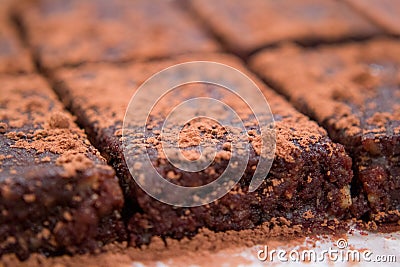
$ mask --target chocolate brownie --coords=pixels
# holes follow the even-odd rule
[[[274,114],[277,143],[275,158],[271,170],[259,188],[253,192],[248,192],[248,186],[256,165],[260,158],[260,135],[258,125],[251,116],[250,109],[234,97],[225,96],[222,89],[195,84],[163,98],[158,109],[151,113],[148,129],[145,135],[129,134],[123,136],[139,147],[128,156],[144,157],[148,155],[154,167],[164,178],[173,183],[190,187],[204,185],[219,177],[226,167],[231,156],[230,143],[232,139],[220,125],[214,122],[200,119],[185,125],[180,134],[179,143],[185,157],[194,160],[199,156],[197,145],[206,139],[217,147],[216,156],[210,166],[199,172],[189,172],[173,166],[160,149],[161,129],[163,117],[177,104],[188,98],[206,96],[224,101],[238,111],[246,126],[250,155],[244,175],[228,194],[214,202],[199,207],[185,208],[168,205],[154,199],[139,188],[132,178],[126,163],[123,152],[122,141],[122,124],[129,100],[139,85],[153,74],[176,63],[194,60],[211,60],[234,66],[252,77],[235,57],[220,54],[187,56],[174,59],[121,65],[117,66],[104,64],[87,65],[72,69],[58,69],[52,76],[53,86],[63,100],[84,127],[95,144],[115,168],[119,177],[124,185],[126,200],[131,202],[131,208],[138,207],[140,212],[133,214],[128,224],[131,244],[139,245],[150,242],[151,237],[155,235],[177,238],[193,236],[199,228],[206,227],[215,231],[236,230],[254,227],[264,222],[269,222],[271,228],[280,223],[284,228],[301,229],[305,233],[313,229],[328,227],[333,230],[339,219],[344,218],[351,204],[349,185],[352,177],[351,161],[341,145],[333,143],[322,128],[297,111],[284,100],[260,83],[263,92],[268,100]],[[145,171],[143,179],[147,181]]]
[[[9,9],[10,1],[4,1],[0,7],[0,73],[24,73],[31,72],[33,68],[32,60],[28,51],[21,43],[18,37],[16,29],[14,25],[12,24]]]
[[[358,11],[383,28],[390,33],[397,35],[400,35],[400,20],[399,16],[400,12],[400,2],[396,1],[388,0],[346,0],[354,9]]]
[[[186,14],[176,7],[175,1],[148,1],[144,0],[126,1],[122,0],[112,1],[103,0],[99,1],[61,0],[42,0],[38,1],[28,1],[25,5],[20,3],[16,8],[18,16],[27,33],[28,40],[40,64],[47,69],[67,65],[75,65],[86,62],[112,61],[116,62],[130,60],[166,57],[176,54],[198,51],[213,51],[217,49],[216,43],[208,37],[206,33]]]
[[[400,42],[396,40],[384,39],[378,39],[363,43],[354,43],[337,46],[322,46],[315,49],[303,49],[293,46],[288,46],[269,51],[265,51],[255,55],[251,62],[252,67],[281,93],[287,96],[296,107],[316,120],[327,129],[333,140],[343,144],[352,156],[354,161],[355,178],[352,189],[353,199],[353,213],[356,217],[373,219],[379,222],[396,223],[400,221],[400,170],[399,165],[400,143]]]
[[[262,47],[284,41],[300,41],[306,43],[314,43],[320,41],[329,42],[349,38],[360,38],[369,36],[377,33],[378,29],[361,16],[352,11],[347,5],[339,1],[329,0],[283,0],[278,1],[272,0],[255,0],[251,1],[231,0],[214,1],[210,0],[192,0],[188,2],[192,8],[203,20],[226,44],[232,50],[241,55],[245,55]]]
[[[32,252],[41,252],[47,255],[56,255],[62,253],[98,252],[102,245],[125,237],[125,229],[119,215],[123,205],[123,196],[113,169],[109,167],[99,153],[89,142],[83,131],[75,125],[72,115],[64,111],[61,104],[43,79],[34,74],[21,76],[1,75],[0,115],[0,255],[13,252],[21,259],[25,259]]]

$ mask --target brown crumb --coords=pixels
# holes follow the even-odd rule
[[[73,218],[70,212],[66,211],[63,213],[64,220],[65,219],[67,221],[72,221]]]
[[[50,162],[51,160],[52,159],[48,156],[47,156],[43,158],[42,157],[41,162]]]
[[[69,128],[69,124],[70,118],[68,118],[64,113],[58,112],[56,112],[52,114],[50,118],[49,123],[50,128],[54,128],[67,129]]]
[[[8,129],[8,125],[6,123],[0,122],[0,134],[4,134],[7,130]]]
[[[307,219],[311,219],[315,217],[311,210],[307,210],[307,211],[303,213],[303,218]]]
[[[24,197],[23,198],[25,202],[30,203],[35,202],[36,198],[37,197],[33,194],[26,194],[22,196]]]
[[[180,174],[176,174],[175,172],[171,170],[172,171],[168,171],[167,174],[167,178],[170,179],[178,179],[182,176]]]

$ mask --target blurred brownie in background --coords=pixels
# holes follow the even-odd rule
[[[99,0],[84,1],[76,0],[40,0],[38,1],[28,1],[16,3],[16,13],[27,34],[27,39],[39,63],[46,69],[62,66],[73,66],[87,62],[119,61],[151,59],[163,57],[169,57],[173,55],[199,51],[209,52],[217,50],[217,45],[198,24],[192,21],[189,15],[179,9],[175,1],[151,1],[141,0],[129,1],[119,0],[115,1]]]
[[[400,44],[399,40],[381,39],[371,41],[334,46],[322,46],[311,49],[304,49],[290,45],[272,50],[260,52],[252,58],[251,65],[263,78],[288,98],[300,110],[318,121],[329,133],[333,140],[344,145],[353,158],[355,174],[355,179],[352,186],[353,202],[353,214],[358,218],[372,219],[378,222],[398,223],[400,219],[400,65]]]
[[[3,0],[0,6],[0,73],[27,73],[32,72],[34,68],[32,60],[29,53],[28,49],[23,46],[19,36],[18,35],[15,25],[13,25],[10,11],[11,1]]]
[[[14,76],[0,74],[1,90],[0,101],[0,254],[14,253],[21,259],[28,257],[31,252],[40,252],[46,255],[57,255],[67,253],[97,252],[104,244],[125,238],[125,229],[119,214],[124,202],[118,181],[112,168],[108,166],[97,150],[91,145],[83,131],[74,123],[72,115],[65,111],[55,95],[42,78],[35,74]]]
[[[349,4],[351,6],[361,14],[368,18],[384,29],[389,33],[396,35],[400,35],[400,2],[391,0],[346,0]]]
[[[254,0],[250,1],[234,0],[224,0],[220,1],[208,0],[190,0],[189,3],[191,8],[203,21],[226,45],[232,51],[240,55],[245,56],[257,49],[283,41],[298,41],[304,43],[331,42],[346,39],[355,39],[367,37],[378,33],[378,29],[364,18],[352,10],[344,3],[340,1],[330,0]]]

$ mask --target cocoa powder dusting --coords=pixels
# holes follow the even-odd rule
[[[9,147],[17,149],[35,150],[37,154],[49,152],[60,156],[54,161],[51,157],[47,156],[39,160],[42,162],[55,164],[65,169],[65,176],[73,176],[77,170],[82,170],[95,164],[85,155],[89,153],[89,145],[84,132],[73,123],[73,117],[68,113],[64,111],[62,105],[40,77],[33,75],[22,78],[13,78],[1,77],[3,86],[0,101],[0,117],[2,120],[0,127],[6,137],[14,141]],[[25,131],[26,127],[29,127],[29,131]]]
[[[154,264],[154,260],[161,261],[166,260],[173,261],[174,266],[186,266],[189,264],[201,264],[204,257],[212,259],[217,252],[222,251],[238,251],[245,248],[257,245],[271,244],[283,241],[286,242],[289,238],[291,243],[295,244],[297,243],[301,244],[307,234],[300,225],[291,225],[285,218],[273,218],[271,222],[265,223],[253,229],[238,231],[229,231],[217,233],[207,229],[200,229],[199,233],[191,239],[185,238],[181,240],[172,239],[168,238],[164,240],[158,237],[154,237],[150,245],[139,248],[127,247],[127,242],[111,244],[106,247],[106,252],[95,255],[84,255],[64,256],[47,258],[40,254],[32,254],[28,260],[22,263],[17,260],[14,255],[7,255],[3,256],[2,260],[5,267],[12,266],[29,266],[33,267],[50,266],[80,267],[93,266],[100,267],[107,266],[131,266],[132,262],[136,261],[144,263]],[[220,262],[216,260],[216,265]]]
[[[116,135],[122,135],[122,124],[129,101],[129,96],[133,96],[140,84],[153,74],[167,67],[180,63],[201,59],[220,62],[239,69],[256,82],[264,94],[271,107],[273,114],[280,114],[276,119],[275,131],[277,139],[276,156],[292,161],[293,151],[299,151],[298,143],[303,148],[318,142],[321,137],[326,135],[325,131],[306,117],[299,113],[283,99],[264,86],[255,76],[248,72],[236,58],[222,54],[201,54],[197,56],[183,56],[168,60],[163,60],[146,63],[133,63],[122,66],[111,66],[107,64],[94,64],[72,69],[61,69],[55,72],[55,79],[58,83],[60,92],[69,91],[64,96],[65,100],[72,103],[72,106],[79,110],[83,110],[85,119],[92,124],[95,132],[99,132],[109,127],[114,127]],[[221,93],[217,87],[208,88],[198,83],[184,86],[178,93],[169,93],[155,106],[152,112],[153,118],[146,127],[154,127],[177,105],[188,98],[209,96],[219,99],[236,111],[241,119],[249,126],[257,126],[257,122],[249,117],[252,113],[248,106],[236,96],[230,93]],[[199,137],[188,136],[184,129],[181,138],[181,144],[184,148],[200,141]],[[165,158],[159,140],[153,138],[146,140],[158,148],[160,158]],[[253,136],[250,141],[255,150],[259,152],[260,137]],[[216,117],[225,120],[220,114],[226,114],[216,112]],[[204,121],[202,127],[210,127]],[[222,135],[216,135],[214,142]]]
[[[359,43],[353,42],[337,45],[321,45],[316,47],[308,48],[292,45],[283,45],[277,48],[262,51],[252,58],[250,64],[252,68],[268,81],[275,85],[276,89],[289,98],[298,109],[315,119],[328,131],[333,140],[344,145],[347,151],[353,158],[355,175],[351,190],[360,192],[353,196],[353,201],[346,197],[342,199],[340,207],[351,206],[352,213],[373,220],[377,225],[387,223],[398,223],[400,217],[397,213],[400,186],[398,182],[399,173],[398,164],[398,154],[400,127],[399,105],[400,99],[400,43],[394,38],[376,38],[371,40]],[[349,191],[344,188],[341,192]]]
[[[50,256],[62,250],[62,253],[90,252],[98,251],[103,244],[118,239],[118,235],[125,233],[119,213],[123,205],[122,192],[116,180],[114,172],[88,140],[83,130],[75,124],[73,116],[66,111],[46,82],[37,74],[20,76],[0,75],[2,86],[0,97],[0,116],[3,132],[0,136],[0,160],[1,164],[0,187],[0,209],[1,217],[0,232],[7,232],[7,236],[0,236],[0,253],[16,253],[1,258],[1,266],[7,263],[7,257],[16,257],[12,264],[17,266],[32,253],[39,251]],[[107,232],[106,237],[100,236],[99,231]],[[41,264],[39,259],[35,264]]]
[[[284,45],[279,48],[263,52],[253,57],[250,64],[261,76],[277,85],[279,90],[289,98],[302,111],[314,117],[317,121],[339,130],[351,137],[362,134],[366,127],[363,122],[381,127],[381,132],[386,131],[386,127],[393,127],[393,131],[399,131],[399,126],[384,123],[388,121],[396,121],[400,117],[387,116],[387,113],[397,114],[395,105],[399,98],[398,93],[399,80],[398,72],[400,57],[400,45],[393,40],[382,38],[360,44],[352,43],[341,46],[322,46],[315,49],[304,49],[291,45]],[[305,69],[304,62],[313,62]],[[393,101],[393,104],[385,103],[385,101]]]

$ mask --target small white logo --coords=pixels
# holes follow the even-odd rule
[[[337,240],[336,243],[337,247],[340,249],[344,249],[348,247],[348,243],[346,239],[342,238],[341,238]]]

